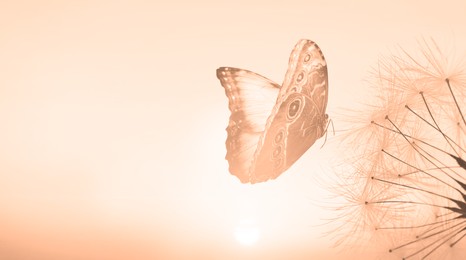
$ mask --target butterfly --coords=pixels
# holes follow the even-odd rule
[[[250,71],[231,67],[221,67],[217,69],[216,74],[224,89],[229,101],[229,109],[231,113],[228,124],[226,146],[227,152],[225,157],[228,161],[230,173],[236,176],[243,183],[257,183],[276,178],[291,166],[325,133],[329,115],[325,113],[328,100],[328,75],[326,61],[318,45],[310,40],[302,39],[295,46],[291,53],[287,70],[282,86],[260,75]]]

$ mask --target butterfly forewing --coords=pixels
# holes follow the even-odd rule
[[[227,153],[226,158],[229,163],[229,170],[243,182],[249,182],[249,169],[252,163],[259,139],[261,135],[264,131],[266,122],[275,103],[278,93],[280,85],[258,74],[245,70],[227,67],[222,67],[217,70],[217,76],[225,90],[226,95],[229,100],[229,107],[231,114],[227,131],[228,134],[226,142]]]
[[[216,74],[224,87],[229,100],[229,106],[232,113],[228,129],[227,150],[227,156],[230,166],[230,172],[239,177],[241,181],[254,183],[276,178],[293,164],[318,139],[323,136],[328,117],[325,113],[328,97],[328,79],[326,62],[320,49],[314,42],[307,40],[301,40],[296,45],[291,54],[288,67],[282,87],[259,75],[248,71],[230,68],[219,68]],[[264,96],[275,96],[277,100],[265,100]],[[260,94],[255,90],[266,91]],[[263,101],[267,104],[256,104]],[[251,109],[257,106],[261,109]],[[267,106],[268,112],[263,111]]]

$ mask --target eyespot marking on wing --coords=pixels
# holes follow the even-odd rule
[[[282,148],[281,147],[280,145],[277,145],[274,150],[273,153],[273,158],[274,158],[278,157],[281,153]]]
[[[278,144],[283,140],[284,136],[284,130],[282,130],[278,132],[275,137],[274,140],[275,143]]]
[[[293,120],[300,115],[303,109],[303,101],[299,96],[295,96],[295,98],[288,104],[287,109],[287,119],[289,120]]]
[[[308,62],[311,58],[311,53],[310,55],[309,53],[305,55],[304,62]]]
[[[304,72],[300,72],[297,77],[296,80],[297,82],[301,82],[303,80],[304,76]]]

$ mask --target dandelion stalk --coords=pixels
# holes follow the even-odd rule
[[[466,121],[461,109],[460,108],[460,107],[456,99],[456,96],[455,96],[451,87],[450,82],[448,78],[446,78],[446,82],[448,86],[450,92],[454,101],[454,102],[463,121],[463,124],[466,125]]]

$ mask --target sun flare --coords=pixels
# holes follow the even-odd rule
[[[247,221],[243,221],[239,223],[239,224],[235,230],[234,234],[237,241],[241,244],[246,246],[250,246],[254,244],[259,240],[260,234],[258,227],[251,221],[249,220]]]

